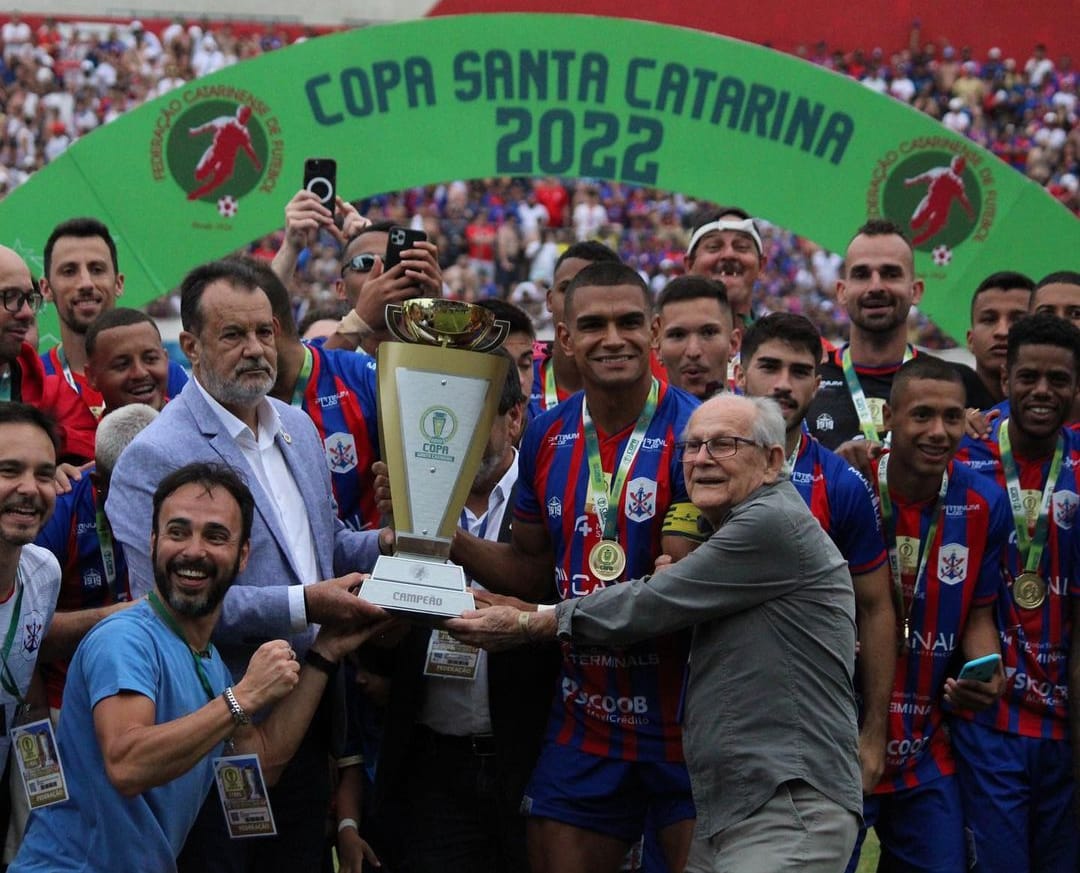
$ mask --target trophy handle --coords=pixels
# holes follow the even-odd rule
[[[384,312],[387,329],[398,340],[405,343],[414,343],[416,338],[412,336],[403,325],[403,308],[401,304],[390,303],[386,305]]]
[[[493,322],[492,330],[487,333],[480,338],[470,347],[472,351],[483,352],[488,352],[500,346],[506,338],[510,329],[509,321],[498,319]]]

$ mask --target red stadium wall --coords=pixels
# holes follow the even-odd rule
[[[760,0],[735,7],[720,3],[690,3],[685,0],[656,0],[639,6],[620,0],[593,0],[572,4],[562,0],[440,0],[428,14],[445,15],[480,12],[572,12],[641,19],[709,31],[792,52],[804,45],[811,52],[816,41],[825,40],[831,50],[873,49],[880,46],[887,54],[908,45],[912,22],[920,18],[922,40],[937,45],[970,46],[977,59],[984,58],[987,49],[996,46],[1022,66],[1036,43],[1046,43],[1048,54],[1055,62],[1064,54],[1080,60],[1080,4],[1075,0],[1045,0],[1033,5],[1010,0],[981,0],[977,4],[945,3],[929,0],[863,0],[855,5],[849,0],[817,0],[811,3],[793,3],[788,0]]]

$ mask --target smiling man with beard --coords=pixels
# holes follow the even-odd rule
[[[145,600],[99,624],[84,640],[73,659],[57,743],[68,781],[69,799],[35,811],[13,870],[144,870],[169,871],[213,781],[214,759],[222,754],[258,754],[267,781],[273,783],[300,742],[338,660],[364,640],[370,631],[325,628],[314,642],[303,670],[287,640],[271,640],[258,647],[240,681],[235,682],[211,639],[227,590],[249,561],[254,502],[249,490],[235,472],[222,465],[199,463],[186,466],[163,478],[153,497],[151,547],[156,585]],[[252,725],[251,716],[287,697],[290,704],[276,707],[260,725]]]
[[[255,497],[256,508],[250,560],[225,598],[221,621],[215,633],[226,663],[239,679],[259,641],[286,638],[299,653],[308,650],[318,625],[362,627],[380,611],[355,595],[360,572],[371,568],[379,552],[379,533],[349,531],[336,516],[324,447],[308,415],[267,395],[277,378],[277,322],[258,275],[241,261],[223,260],[194,268],[181,284],[182,349],[192,363],[193,378],[121,455],[113,475],[106,510],[127,557],[133,598],[149,590],[154,579],[149,548],[152,490],[165,474],[195,460],[225,463],[244,474]],[[229,841],[222,829],[212,835],[200,820],[189,842],[189,857],[181,858],[181,868],[201,871],[243,869],[250,854],[260,870],[316,870],[322,847],[323,816],[330,793],[325,763],[329,740],[329,718],[320,713],[271,799],[278,812],[279,836],[255,841]],[[207,828],[221,828],[222,818],[215,795],[207,806]]]
[[[0,631],[9,638],[3,651],[4,679],[0,693],[0,754],[7,767],[10,740],[9,731],[30,697],[42,708],[46,701],[39,681],[33,677],[41,643],[52,618],[60,585],[60,568],[54,555],[32,543],[53,511],[56,497],[53,479],[56,465],[57,441],[52,421],[40,411],[23,403],[0,402]],[[7,832],[10,813],[7,770],[0,792],[0,835]]]
[[[842,274],[837,283],[837,299],[850,319],[850,343],[833,351],[820,366],[821,385],[806,415],[807,430],[828,448],[838,452],[864,474],[868,471],[869,459],[877,454],[888,432],[883,420],[883,409],[889,397],[893,378],[903,363],[921,354],[907,341],[907,320],[911,309],[921,301],[925,283],[915,275],[913,248],[899,225],[884,219],[871,219],[861,227],[848,245]],[[951,364],[961,377],[965,396],[973,389],[981,389],[981,384],[971,368]]]

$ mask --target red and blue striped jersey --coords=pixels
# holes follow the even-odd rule
[[[1051,501],[1046,546],[1037,572],[1047,583],[1047,597],[1040,608],[1020,609],[1012,596],[1011,583],[1023,569],[1015,535],[1010,537],[1007,568],[995,612],[1002,643],[1004,665],[1008,683],[1005,693],[995,706],[977,714],[962,710],[957,713],[1008,734],[1063,740],[1067,739],[1068,693],[1068,661],[1071,627],[1070,591],[1080,594],[1076,552],[1080,545],[1076,511],[1080,498],[1077,468],[1080,463],[1080,433],[1065,427],[1065,452]],[[975,440],[965,437],[957,457],[1004,488],[1006,483],[997,439],[1004,416],[993,422],[989,440]],[[1040,505],[1052,458],[1028,459],[1014,454],[1024,504]]]
[[[886,562],[887,554],[880,523],[878,499],[875,491],[852,466],[803,431],[794,468],[791,472],[791,482],[849,564],[850,573],[855,576],[871,572]]]
[[[556,694],[547,740],[607,758],[646,761],[683,761],[678,713],[689,649],[689,632],[680,632],[621,649],[564,646],[560,694]],[[530,422],[519,453],[519,491],[514,517],[520,522],[545,525],[555,557],[555,583],[561,600],[584,596],[606,585],[589,573],[588,554],[602,536],[591,504],[587,455],[582,427],[582,391]],[[627,568],[618,582],[652,574],[655,559],[661,552],[661,529],[670,506],[688,501],[676,440],[680,438],[697,401],[688,394],[661,383],[656,412],[626,480],[621,498],[608,510],[617,512],[618,540],[627,553]],[[603,468],[611,480],[634,425],[612,435],[597,432]]]
[[[321,344],[310,344],[313,355],[312,370],[305,388],[301,407],[313,421],[323,443],[339,517],[349,527],[356,530],[379,528],[381,521],[374,497],[374,478],[371,472],[372,463],[379,459],[377,390],[375,358],[360,352],[324,349]]]
[[[1005,551],[1012,525],[1007,499],[1003,489],[959,463],[949,463],[949,484],[924,575],[915,594],[915,578],[920,556],[919,544],[928,535],[938,498],[909,504],[891,492],[905,610],[910,610],[910,647],[898,657],[890,705],[884,776],[874,794],[883,794],[909,788],[955,772],[955,764],[943,725],[942,690],[951,662],[959,648],[971,608],[993,604],[999,593]]]
[[[77,392],[97,418],[101,416],[104,403],[102,395],[88,383],[85,375],[71,371],[71,376],[75,383]],[[168,375],[166,391],[166,398],[177,397],[190,377],[180,364],[170,359],[168,366]],[[46,374],[66,379],[58,353],[59,345],[40,355]]]
[[[58,496],[53,513],[34,542],[55,554],[61,569],[61,586],[57,604],[57,611],[69,611],[102,607],[131,600],[127,566],[122,545],[114,540],[115,582],[113,589],[108,584],[96,525],[97,495],[88,470],[69,492]],[[41,664],[50,706],[60,707],[69,661],[57,661]]]

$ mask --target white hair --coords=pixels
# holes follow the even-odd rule
[[[111,412],[104,417],[97,428],[95,446],[95,459],[97,472],[106,480],[110,477],[122,452],[141,431],[157,417],[158,411],[146,404],[132,403]]]

